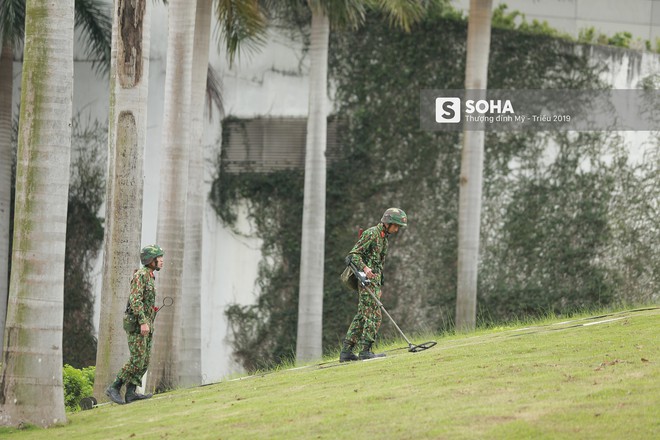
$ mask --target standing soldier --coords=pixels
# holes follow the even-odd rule
[[[380,300],[381,294],[383,264],[388,251],[388,235],[397,233],[399,229],[407,227],[407,216],[403,210],[396,208],[389,208],[384,213],[379,224],[364,231],[353,248],[349,253],[348,257],[355,266],[363,272],[370,281],[370,288]],[[363,360],[378,357],[384,357],[384,354],[374,354],[371,349],[382,320],[382,316],[380,308],[365,286],[358,285],[359,298],[358,309],[345,337],[340,355],[340,362]],[[354,354],[353,349],[359,341],[359,357]]]
[[[106,395],[115,403],[122,404],[150,398],[152,394],[143,395],[136,393],[136,387],[142,384],[142,377],[147,371],[152,346],[153,324],[156,314],[155,300],[156,294],[154,280],[155,280],[154,271],[159,271],[163,266],[164,251],[157,245],[148,245],[141,250],[140,258],[143,267],[135,271],[131,283],[131,289],[124,318],[124,328],[127,333],[130,356],[128,361],[119,372],[115,380],[106,390]],[[125,402],[121,395],[121,386],[126,383]]]

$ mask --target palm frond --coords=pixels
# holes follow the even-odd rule
[[[241,50],[254,50],[265,42],[268,22],[266,12],[263,8],[261,2],[257,0],[217,0],[216,5],[217,16],[220,29],[220,36],[225,45],[229,58],[230,65],[232,64],[236,56],[239,55]]]
[[[222,94],[222,85],[221,78],[209,63],[207,71],[206,100],[209,120],[212,120],[213,110],[214,106],[219,112],[221,118],[224,118],[224,110]]]
[[[405,32],[409,32],[414,24],[422,20],[426,12],[426,9],[434,2],[429,2],[414,0],[368,0],[369,7],[384,13],[389,17],[390,25],[396,27],[402,28]]]
[[[328,17],[331,27],[340,29],[347,28],[357,29],[364,21],[366,13],[365,0],[309,0],[310,8],[322,8]]]
[[[101,0],[75,0],[75,15],[76,27],[81,29],[82,33],[82,40],[85,45],[85,53],[88,58],[92,60],[92,66],[98,74],[106,75],[109,71],[111,54],[112,22],[111,10],[112,6]]]
[[[309,29],[311,21],[311,11],[307,0],[261,0],[262,9],[268,12],[269,26],[277,28],[279,33],[287,36],[294,41],[301,39],[307,47],[309,38]]]
[[[25,9],[26,7],[25,0],[4,0],[0,2],[0,43],[3,45],[8,43],[15,46],[21,43],[24,37]]]

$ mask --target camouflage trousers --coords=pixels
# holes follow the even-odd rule
[[[359,341],[361,350],[363,350],[370,344],[374,342],[378,331],[382,321],[382,312],[375,300],[367,290],[360,286],[359,289],[359,295],[358,310],[349,328],[345,338],[354,347]],[[380,299],[381,295],[381,289],[380,285],[372,284],[372,288],[376,296]]]
[[[133,384],[139,386],[142,384],[142,376],[146,373],[149,363],[152,346],[153,333],[151,331],[148,335],[144,336],[139,333],[132,332],[128,334],[128,343],[130,355],[128,362],[121,369],[117,376],[124,384]]]

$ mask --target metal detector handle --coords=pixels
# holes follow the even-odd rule
[[[356,277],[358,281],[361,285],[366,287],[366,286],[371,284],[371,282],[367,277],[365,273],[359,270],[353,261],[351,261],[350,256],[347,256],[346,259],[347,264],[351,269]]]

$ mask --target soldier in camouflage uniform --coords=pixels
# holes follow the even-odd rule
[[[155,277],[153,272],[162,269],[164,252],[158,245],[148,245],[141,250],[140,258],[143,266],[135,272],[131,281],[131,288],[124,319],[124,328],[127,332],[130,358],[117,375],[116,380],[106,389],[106,395],[114,402],[120,404],[151,398],[152,394],[143,395],[136,393],[136,387],[142,384],[142,378],[148,367],[152,345],[153,325],[157,310],[155,303],[156,292],[154,283]],[[126,384],[125,401],[121,396],[121,386]]]
[[[389,208],[384,213],[379,224],[364,231],[355,245],[349,253],[349,257],[355,266],[365,273],[371,282],[370,288],[380,300],[381,294],[383,264],[388,251],[388,239],[390,234],[398,233],[399,228],[407,228],[407,216],[403,210],[396,208]],[[382,354],[374,354],[371,349],[382,320],[381,309],[365,287],[358,285],[359,298],[358,309],[345,337],[340,355],[340,362],[362,360],[386,356]],[[353,349],[359,343],[359,357],[353,353]]]

